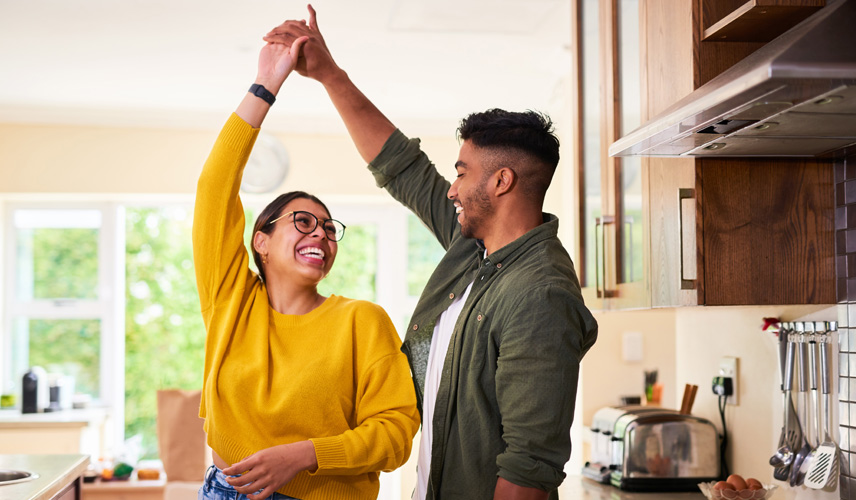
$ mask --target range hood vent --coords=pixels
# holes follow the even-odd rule
[[[611,145],[609,149],[610,156],[650,156],[695,157],[721,156],[806,157],[829,156],[856,143],[856,0],[841,0],[830,4],[800,24],[759,49],[673,105],[656,117]]]

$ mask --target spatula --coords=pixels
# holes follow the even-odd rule
[[[822,489],[826,487],[831,477],[836,479],[838,475],[838,460],[839,450],[837,445],[829,435],[829,396],[830,391],[829,382],[829,352],[831,348],[827,335],[819,345],[820,355],[822,393],[824,397],[824,439],[817,449],[811,467],[805,478],[804,485],[813,489]],[[817,433],[821,432],[819,424]]]

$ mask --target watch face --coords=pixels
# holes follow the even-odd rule
[[[289,170],[289,158],[288,153],[281,141],[268,134],[260,133],[255,144],[243,173],[241,185],[241,191],[248,193],[266,193],[276,190],[283,182]]]

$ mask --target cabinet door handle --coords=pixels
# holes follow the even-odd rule
[[[596,276],[596,296],[599,298],[607,298],[616,296],[615,291],[606,289],[606,239],[604,226],[615,223],[615,216],[604,216],[595,219],[595,238],[597,238],[597,230],[599,226],[601,230],[601,237],[600,241],[601,255],[601,273],[595,272]],[[597,239],[595,245],[595,256],[597,264],[598,249]],[[603,273],[604,285],[602,290],[600,286],[600,276]]]
[[[684,271],[684,237],[683,214],[683,200],[690,199],[695,199],[695,190],[687,188],[679,188],[678,198],[679,202],[678,212],[679,216],[679,236],[680,258],[680,288],[683,290],[691,290],[696,288],[696,279],[686,279]]]

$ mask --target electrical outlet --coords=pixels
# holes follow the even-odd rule
[[[730,377],[732,381],[732,395],[727,397],[725,404],[738,405],[739,386],[738,381],[739,374],[738,367],[739,365],[737,357],[730,357],[726,356],[721,358],[719,365],[719,376]]]

